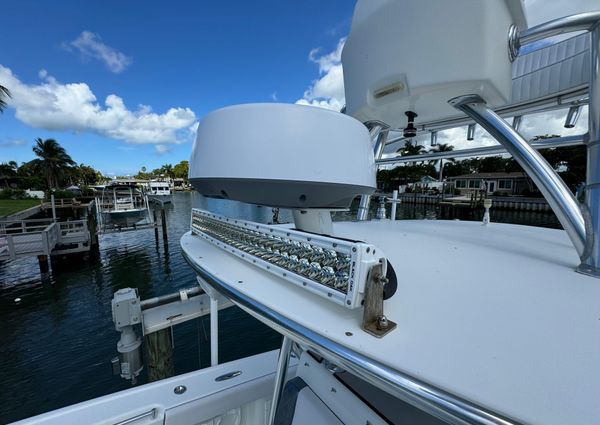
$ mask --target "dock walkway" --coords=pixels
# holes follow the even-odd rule
[[[0,260],[14,260],[18,258],[34,256],[48,256],[90,251],[90,234],[86,220],[78,220],[59,222],[49,219],[29,219],[31,220],[8,221],[0,222]]]

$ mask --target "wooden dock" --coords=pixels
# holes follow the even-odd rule
[[[49,219],[30,219],[17,221],[5,221],[0,223],[0,260],[14,260],[19,258],[35,256],[45,256],[46,260],[50,256],[89,251],[91,239],[86,220],[76,220],[60,222]]]

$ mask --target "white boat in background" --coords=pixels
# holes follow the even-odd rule
[[[148,199],[146,194],[135,186],[131,185],[109,185],[104,188],[100,196],[96,198],[97,211],[100,216],[100,221],[102,225],[107,225],[119,227],[130,227],[139,222],[147,218],[148,206]]]
[[[165,181],[152,180],[147,183],[147,192],[149,200],[161,204],[169,203],[172,202],[172,195],[170,183]]]
[[[197,275],[199,286],[170,296],[141,301],[135,289],[118,290],[113,299],[113,321],[121,335],[115,367],[123,378],[134,380],[143,367],[139,326],[144,335],[205,314],[211,317],[211,367],[54,411],[20,422],[24,425],[93,424],[249,424],[253,425],[514,424],[600,424],[600,120],[600,12],[574,15],[528,28],[520,0],[403,0],[359,0],[342,56],[346,99],[345,114],[298,105],[258,104],[232,106],[208,114],[200,124],[190,163],[190,182],[201,195],[293,210],[294,224],[268,225],[193,209],[190,230],[181,239],[182,253]],[[378,219],[368,220],[370,196],[375,190],[378,165],[490,154],[510,153],[541,190],[565,230],[558,230],[490,222],[487,214],[483,222]],[[281,350],[222,364],[218,363],[218,310],[233,303],[283,336]],[[383,157],[386,146],[416,136],[465,125],[470,135],[479,124],[499,142],[499,146],[403,157]],[[564,108],[569,125],[585,103],[589,109],[589,133],[528,144],[504,118]],[[584,206],[578,201],[536,149],[586,144],[588,168]],[[357,221],[333,223],[329,211],[347,207],[357,194],[362,197]],[[569,32],[585,34],[521,55],[521,46]]]

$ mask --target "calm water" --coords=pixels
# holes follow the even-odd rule
[[[110,359],[115,356],[118,337],[111,320],[111,300],[114,292],[123,287],[137,287],[142,299],[164,294],[196,285],[195,275],[180,254],[179,237],[188,230],[192,205],[232,216],[263,222],[272,221],[272,209],[237,204],[227,201],[207,200],[192,193],[174,193],[174,203],[166,207],[169,235],[168,248],[155,243],[153,230],[148,230],[101,236],[99,257],[72,260],[44,276],[40,276],[36,259],[25,259],[0,264],[0,423],[6,423],[131,387],[129,383],[111,374]],[[279,347],[280,336],[236,308],[221,311],[219,321],[220,361],[224,362]],[[174,361],[177,375],[209,365],[209,318],[203,318],[174,327]],[[491,210],[493,221],[559,227],[553,213]],[[435,219],[439,213],[436,207],[429,205],[401,205],[396,216],[400,219],[424,218]],[[339,220],[352,219],[353,213],[337,214],[335,218]],[[289,212],[280,211],[280,221],[291,220]],[[146,382],[146,375],[141,375],[138,386]],[[14,301],[18,296],[23,300],[18,305]]]

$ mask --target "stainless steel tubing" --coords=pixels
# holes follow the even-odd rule
[[[309,329],[302,326],[283,315],[261,304],[201,267],[183,251],[183,255],[195,271],[217,291],[250,314],[278,332],[324,357],[335,364],[400,399],[448,423],[458,425],[474,424],[485,425],[503,425],[516,424],[518,423],[424,382],[404,373],[391,368]]]
[[[181,291],[173,293],[147,299],[140,302],[140,306],[142,310],[143,310],[173,302],[181,299]],[[202,288],[198,287],[193,287],[182,290],[185,291],[188,297],[191,297],[203,294],[204,292]]]
[[[272,401],[270,406],[269,423],[270,425],[274,425],[276,413],[281,400],[283,389],[285,384],[286,378],[292,346],[292,340],[288,337],[284,335],[279,355],[275,379],[275,384]]]
[[[381,158],[386,144],[389,132],[389,127],[385,126],[383,128],[381,124],[376,125],[379,127],[376,132],[376,136],[372,136],[372,140],[375,139],[374,148],[374,156],[376,160]],[[372,134],[375,132],[371,131],[370,133]]]
[[[506,149],[501,145],[496,145],[477,148],[463,149],[446,152],[432,152],[416,155],[399,156],[386,158],[376,161],[378,165],[384,164],[416,162],[444,159],[466,157],[471,157],[485,155],[501,154],[506,153]],[[530,146],[536,149],[540,149],[572,146],[583,145],[587,140],[587,134],[570,136],[547,139],[531,142]]]
[[[589,134],[587,162],[586,191],[586,208],[589,215],[589,256],[583,260],[580,271],[600,278],[600,22],[591,31],[592,40],[591,49],[591,72],[588,119]]]
[[[572,15],[552,20],[530,28],[520,33],[518,38],[520,46],[554,36],[579,31],[590,31],[600,20],[600,10],[593,12],[589,12]]]
[[[357,213],[357,220],[360,221],[364,221],[368,219],[368,215],[371,197],[371,195],[361,195],[360,201]]]
[[[374,121],[376,122],[368,122],[364,125],[369,129],[369,133],[372,141],[374,141],[373,150],[374,148],[374,157],[376,161],[382,157],[389,133],[389,126],[383,123]],[[357,214],[357,221],[363,221],[367,220],[369,207],[371,199],[371,195],[361,195],[360,202]]]
[[[538,153],[505,121],[489,108],[479,96],[469,95],[451,99],[449,103],[473,119],[492,135],[496,140],[502,144],[505,148],[523,168],[528,175],[532,179],[544,196],[570,238],[580,258],[586,258],[586,230],[584,218],[577,201],[572,193],[553,169],[542,156]]]

